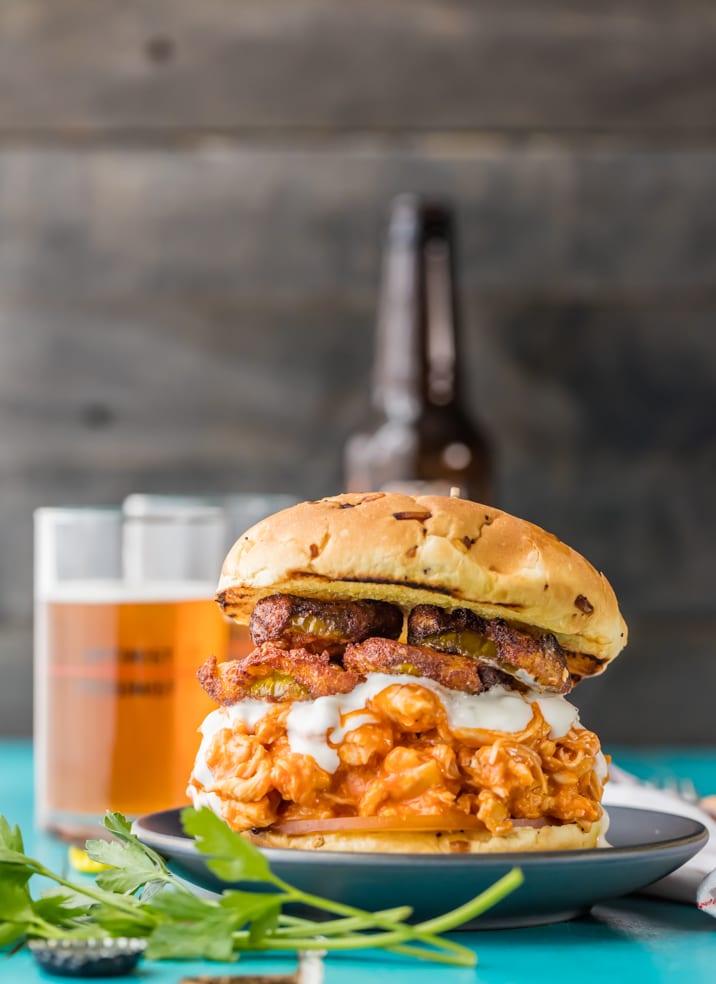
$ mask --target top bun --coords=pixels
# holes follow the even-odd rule
[[[453,497],[374,492],[346,494],[300,503],[260,521],[240,537],[225,559],[216,599],[233,620],[246,624],[258,599],[276,593],[329,600],[371,599],[392,602],[407,612],[418,604],[432,604],[446,609],[465,608],[487,618],[502,617],[514,624],[553,633],[565,652],[570,671],[579,678],[601,672],[626,644],[627,630],[610,583],[585,558],[539,527],[492,507]]]

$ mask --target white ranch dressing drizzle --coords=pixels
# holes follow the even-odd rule
[[[213,781],[213,776],[206,762],[209,746],[216,733],[225,729],[232,729],[235,723],[241,721],[251,729],[264,717],[270,706],[266,701],[246,699],[236,704],[219,707],[208,714],[198,729],[202,736],[202,740],[197,754],[193,770],[193,776],[205,786],[210,786]]]
[[[206,806],[219,816],[222,817],[222,805],[220,799],[215,792],[210,792],[204,789],[199,790],[192,784],[187,789],[187,794],[191,800],[194,808],[197,809]]]
[[[294,701],[286,721],[288,742],[292,752],[309,755],[327,772],[334,773],[340,763],[335,746],[341,743],[346,734],[364,724],[378,720],[369,711],[354,713],[364,709],[368,701],[390,685],[420,685],[436,694],[444,706],[451,730],[477,728],[511,733],[523,730],[533,717],[530,704],[536,702],[551,729],[550,737],[554,739],[564,736],[579,721],[578,710],[560,695],[528,694],[524,696],[498,685],[475,696],[445,688],[431,679],[409,675],[394,675],[371,673],[364,682],[355,687],[350,693],[321,697],[311,701]],[[273,706],[268,702],[248,699],[231,706],[219,708],[208,715],[200,729],[203,737],[194,769],[194,776],[205,785],[210,785],[212,777],[205,761],[209,743],[216,732],[241,720],[250,728]]]

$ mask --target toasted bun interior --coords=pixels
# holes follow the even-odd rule
[[[396,493],[347,494],[301,503],[262,520],[239,538],[224,562],[216,598],[230,617],[246,625],[256,602],[266,595],[280,593],[331,600],[371,599],[389,601],[407,611],[419,604],[432,604],[446,609],[465,608],[487,618],[497,617],[554,634],[565,650],[590,657],[579,662],[579,676],[601,672],[626,644],[627,630],[610,583],[584,557],[539,527],[494,508],[462,499],[430,495],[414,497]]]
[[[535,827],[523,826],[515,828],[506,835],[498,836],[486,831],[463,831],[439,833],[419,831],[407,832],[338,832],[295,835],[289,835],[267,832],[245,834],[257,846],[272,848],[287,848],[301,850],[360,853],[413,853],[417,854],[488,853],[589,849],[597,845],[601,824],[595,821],[587,831],[575,823]]]

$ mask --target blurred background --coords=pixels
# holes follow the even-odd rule
[[[495,449],[496,503],[553,531],[608,573],[632,630],[629,648],[605,676],[576,690],[584,721],[608,743],[714,743],[716,605],[713,570],[716,480],[716,7],[701,0],[625,0],[586,5],[550,0],[363,0],[359,5],[317,0],[2,0],[0,22],[0,732],[19,735],[31,732],[32,510],[41,505],[120,502],[129,493],[278,492],[311,498],[343,489],[343,447],[368,410],[381,246],[391,196],[409,190],[449,196],[456,208],[464,334],[461,367],[466,403]]]

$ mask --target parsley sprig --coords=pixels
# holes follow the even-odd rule
[[[200,897],[170,871],[164,859],[135,836],[127,819],[117,812],[107,813],[104,823],[113,840],[90,840],[85,847],[90,858],[108,866],[93,879],[74,884],[25,853],[21,832],[0,815],[0,948],[32,938],[66,939],[111,936],[147,937],[147,958],[234,960],[243,952],[324,950],[329,952],[381,947],[393,953],[458,966],[475,966],[475,952],[443,935],[485,912],[522,883],[522,872],[516,867],[476,898],[443,915],[414,925],[407,922],[412,913],[410,905],[370,912],[307,893],[285,882],[272,872],[264,855],[208,809],[187,808],[181,812],[185,832],[193,837],[198,851],[207,856],[206,866],[224,882],[260,883],[261,891],[226,889],[218,897]],[[325,917],[318,922],[287,913],[284,906],[297,904],[321,911]],[[28,882],[35,875],[51,880],[55,887],[33,899]]]

